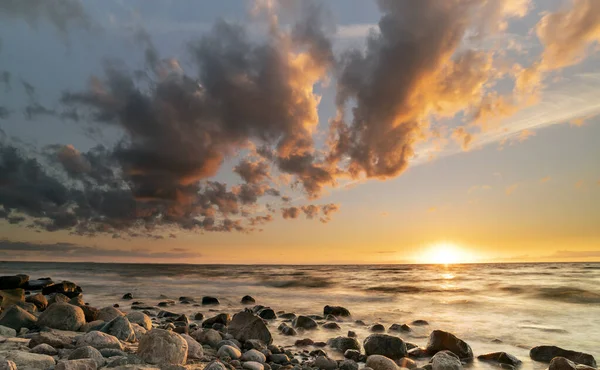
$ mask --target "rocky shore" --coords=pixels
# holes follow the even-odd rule
[[[521,361],[513,355],[503,352],[475,354],[469,344],[451,333],[432,329],[426,343],[413,343],[403,340],[400,335],[411,331],[416,326],[429,327],[425,320],[394,324],[387,328],[379,324],[369,324],[370,334],[361,339],[352,330],[340,336],[345,323],[368,326],[365,322],[355,321],[347,308],[331,305],[323,307],[316,316],[313,312],[284,312],[257,304],[257,300],[250,296],[240,297],[240,310],[229,312],[220,309],[219,297],[170,297],[158,294],[153,302],[138,301],[134,295],[126,292],[115,299],[115,305],[106,307],[93,307],[85,302],[82,288],[69,281],[55,282],[48,278],[32,280],[26,275],[0,276],[0,370],[30,369],[82,370],[105,369],[165,369],[250,370],[380,370],[417,369],[448,370],[461,369],[479,361],[507,369],[521,367]],[[530,349],[531,360],[546,364],[550,370],[595,369],[597,365],[593,355],[543,344]],[[281,346],[273,342],[275,334],[297,338],[292,346]],[[321,342],[310,338],[315,331],[331,332],[330,340]],[[197,307],[209,312],[186,315],[190,307]]]

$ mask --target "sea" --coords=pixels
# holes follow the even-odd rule
[[[271,307],[275,310],[307,315],[322,314],[324,305],[342,305],[351,311],[352,318],[339,323],[341,331],[318,330],[304,333],[297,337],[286,337],[277,333],[278,319],[269,324],[276,344],[290,346],[297,340],[306,337],[320,342],[347,333],[348,329],[356,332],[361,343],[369,334],[369,327],[378,322],[387,328],[394,323],[411,325],[413,320],[427,320],[428,326],[413,326],[410,333],[393,333],[412,343],[425,347],[430,332],[435,329],[452,332],[471,346],[475,355],[500,351],[512,354],[523,361],[522,369],[546,369],[548,364],[533,362],[529,357],[529,348],[540,345],[551,345],[592,354],[600,363],[600,263],[529,263],[428,265],[208,265],[0,262],[0,275],[23,273],[35,278],[50,277],[55,281],[69,280],[82,286],[85,301],[98,308],[117,303],[127,312],[132,302],[121,300],[124,293],[132,293],[136,301],[155,306],[164,295],[177,301],[180,296],[195,297],[198,303],[204,295],[217,297],[222,304],[217,308],[178,304],[167,309],[191,315],[202,311],[209,318],[219,312],[235,313],[243,308],[239,300],[245,295],[252,295],[258,304]],[[491,365],[476,360],[467,366],[474,369],[492,369]],[[331,353],[332,357],[342,359],[341,354]],[[356,324],[355,320],[362,320],[366,325]]]

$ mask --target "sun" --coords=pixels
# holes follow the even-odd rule
[[[458,263],[467,262],[466,254],[459,247],[452,243],[443,242],[445,243],[438,243],[430,246],[420,258],[419,258],[422,263],[431,264],[445,264],[445,265]]]

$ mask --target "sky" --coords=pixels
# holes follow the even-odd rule
[[[226,0],[217,2],[184,0],[0,0],[0,260],[187,263],[272,263],[277,264],[370,263],[481,262],[600,261],[600,2],[593,0]]]

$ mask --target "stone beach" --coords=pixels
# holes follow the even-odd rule
[[[49,278],[33,280],[26,275],[0,276],[0,370],[27,369],[87,370],[92,369],[132,369],[285,370],[352,370],[365,369],[382,370],[415,369],[448,370],[467,368],[478,362],[507,369],[516,369],[523,365],[519,359],[507,352],[474,353],[468,343],[452,333],[431,328],[425,320],[394,324],[387,328],[381,324],[361,322],[352,318],[352,307],[329,305],[314,308],[314,312],[285,312],[260,305],[260,297],[240,296],[239,308],[221,308],[218,296],[192,296],[172,297],[158,294],[153,301],[137,301],[134,293],[124,292],[114,298],[114,305],[105,307],[94,307],[86,303],[84,287],[68,281],[54,282]],[[576,369],[580,370],[595,369],[597,365],[593,355],[542,343],[532,343],[530,350],[531,360],[542,363],[550,370]],[[414,343],[401,338],[399,334],[409,332],[416,326],[428,328],[428,337]],[[295,339],[293,345],[280,345],[275,340],[280,334]],[[315,333],[328,333],[328,341],[314,341]],[[371,331],[361,339],[353,330],[359,327]],[[189,315],[190,308],[197,308],[197,314]]]

